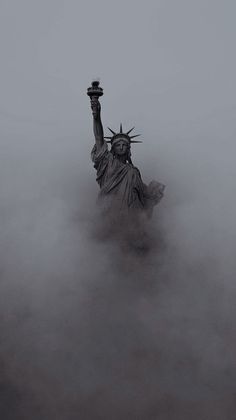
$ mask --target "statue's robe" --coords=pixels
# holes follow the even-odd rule
[[[153,180],[148,186],[143,183],[139,170],[130,163],[123,163],[113,155],[113,152],[109,151],[106,141],[99,150],[96,145],[92,148],[91,157],[97,172],[97,181],[100,187],[99,201],[102,202],[107,210],[113,209],[115,211],[133,212],[141,210],[150,217],[152,213],[153,208],[161,199],[163,197],[164,185]]]

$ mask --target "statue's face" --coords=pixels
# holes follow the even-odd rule
[[[129,146],[126,141],[125,141],[122,139],[118,141],[113,145],[115,154],[119,156],[123,156],[128,154]]]

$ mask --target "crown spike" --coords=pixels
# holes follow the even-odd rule
[[[139,141],[131,140],[130,143],[142,143],[142,141]]]
[[[110,140],[114,137],[105,136],[104,135],[104,139],[110,139]]]
[[[129,135],[130,132],[134,130],[135,127],[133,127],[125,134]]]
[[[130,136],[130,139],[140,136],[140,134],[136,135]]]
[[[121,122],[120,125],[120,134],[123,133],[122,124]]]
[[[116,134],[111,128],[107,127],[114,136]]]

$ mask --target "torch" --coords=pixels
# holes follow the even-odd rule
[[[98,80],[94,80],[91,85],[87,90],[87,94],[90,98],[90,99],[94,98],[98,99],[99,97],[103,95],[103,89],[99,86],[100,82]]]
[[[87,94],[90,98],[91,103],[91,107],[94,119],[96,120],[100,117],[100,113],[101,107],[99,100],[99,97],[103,95],[103,90],[99,85],[99,80],[94,80],[91,85],[87,90]]]

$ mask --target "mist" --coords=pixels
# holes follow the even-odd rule
[[[236,229],[235,224],[235,155],[236,113],[235,56],[235,4],[230,1],[161,1],[79,2],[73,0],[11,1],[1,0],[0,5],[1,87],[0,110],[1,143],[0,164],[0,274],[0,417],[4,420],[140,419],[144,420],[235,419],[235,350],[235,268]],[[148,228],[149,250],[145,253],[133,250],[108,235],[96,205],[98,187],[90,155],[93,144],[92,117],[86,90],[94,77],[99,77],[105,93],[101,100],[103,126],[117,130],[121,121],[127,130],[134,126],[144,143],[132,146],[132,159],[147,183],[154,179],[166,185],[165,197],[156,208]]]

